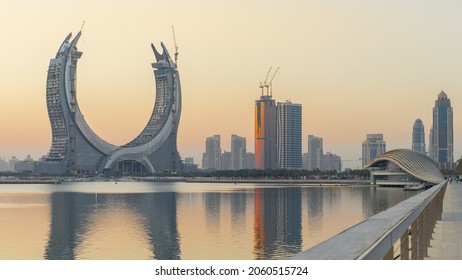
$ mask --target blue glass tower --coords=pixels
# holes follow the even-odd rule
[[[453,109],[451,106],[451,102],[446,93],[443,90],[438,96],[433,109],[433,123],[432,148],[433,160],[438,164],[441,169],[445,169],[452,170],[454,166],[453,145]]]
[[[425,140],[425,131],[423,123],[420,119],[416,119],[413,126],[412,139],[412,150],[424,154],[426,154]]]

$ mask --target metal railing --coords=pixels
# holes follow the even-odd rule
[[[292,259],[331,260],[377,259],[422,259],[427,256],[427,252],[435,225],[437,220],[441,219],[444,194],[446,189],[447,181],[443,182],[396,205],[363,221],[314,247],[293,257]]]

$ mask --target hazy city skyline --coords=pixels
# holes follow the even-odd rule
[[[302,124],[303,148],[305,153],[308,134],[318,135],[324,138],[324,150],[338,154],[345,160],[361,158],[361,143],[367,133],[382,133],[387,140],[387,150],[398,148],[411,148],[411,129],[415,119],[420,118],[426,125],[431,123],[434,100],[442,89],[450,96],[454,113],[454,160],[460,159],[462,149],[459,145],[462,135],[458,121],[462,101],[459,96],[462,86],[459,81],[462,65],[460,30],[462,3],[434,1],[391,1],[383,2],[359,1],[232,1],[227,2],[206,0],[165,2],[139,1],[82,1],[78,3],[47,0],[38,3],[28,0],[1,2],[0,7],[2,46],[0,71],[1,117],[0,157],[7,159],[14,155],[20,160],[30,153],[35,160],[47,153],[50,147],[51,131],[47,113],[45,94],[46,73],[50,58],[56,54],[56,47],[69,32],[78,33],[84,20],[86,25],[78,48],[84,53],[79,63],[77,93],[78,101],[86,120],[99,136],[114,144],[123,144],[134,138],[146,124],[151,113],[155,90],[150,63],[154,61],[149,45],[164,42],[172,55],[175,50],[170,26],[174,25],[180,53],[178,63],[183,92],[183,112],[178,134],[178,147],[181,157],[194,157],[196,162],[200,162],[205,137],[216,134],[226,135],[237,134],[247,138],[247,152],[254,152],[254,103],[260,96],[259,83],[263,81],[269,66],[281,67],[273,83],[273,98],[278,101],[295,100],[304,107]],[[345,163],[345,167],[360,167],[360,161]],[[230,148],[230,139],[224,138],[222,145]]]

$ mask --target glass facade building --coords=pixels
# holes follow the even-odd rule
[[[441,169],[445,169],[452,170],[454,167],[453,144],[453,109],[451,105],[451,102],[446,93],[442,91],[435,102],[435,106],[433,108],[433,113],[432,142],[431,140],[432,148],[432,159],[438,164]]]
[[[278,163],[278,168],[285,169],[301,169],[302,167],[302,108],[301,104],[294,104],[289,101],[282,103],[278,103],[277,108],[277,141]]]
[[[273,169],[277,168],[277,157],[276,134],[276,102],[272,99],[270,95],[262,95],[260,99],[256,100],[255,107],[255,167],[258,169]]]
[[[425,135],[425,131],[423,123],[421,119],[417,119],[414,123],[413,127],[412,138],[412,150],[423,154],[426,154]]]
[[[362,164],[363,168],[370,162],[376,158],[379,155],[386,152],[386,143],[383,139],[383,134],[367,134],[367,138],[362,144]]]
[[[323,139],[319,137],[317,137],[313,135],[308,135],[308,170],[314,170],[318,169],[320,170],[322,169],[323,149]]]

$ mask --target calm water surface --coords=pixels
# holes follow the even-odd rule
[[[319,243],[374,214],[393,206],[414,193],[398,189],[363,186],[336,187],[322,186],[304,186],[306,187],[219,184],[123,182],[81,182],[56,185],[0,185],[0,259],[206,259],[286,259]]]

